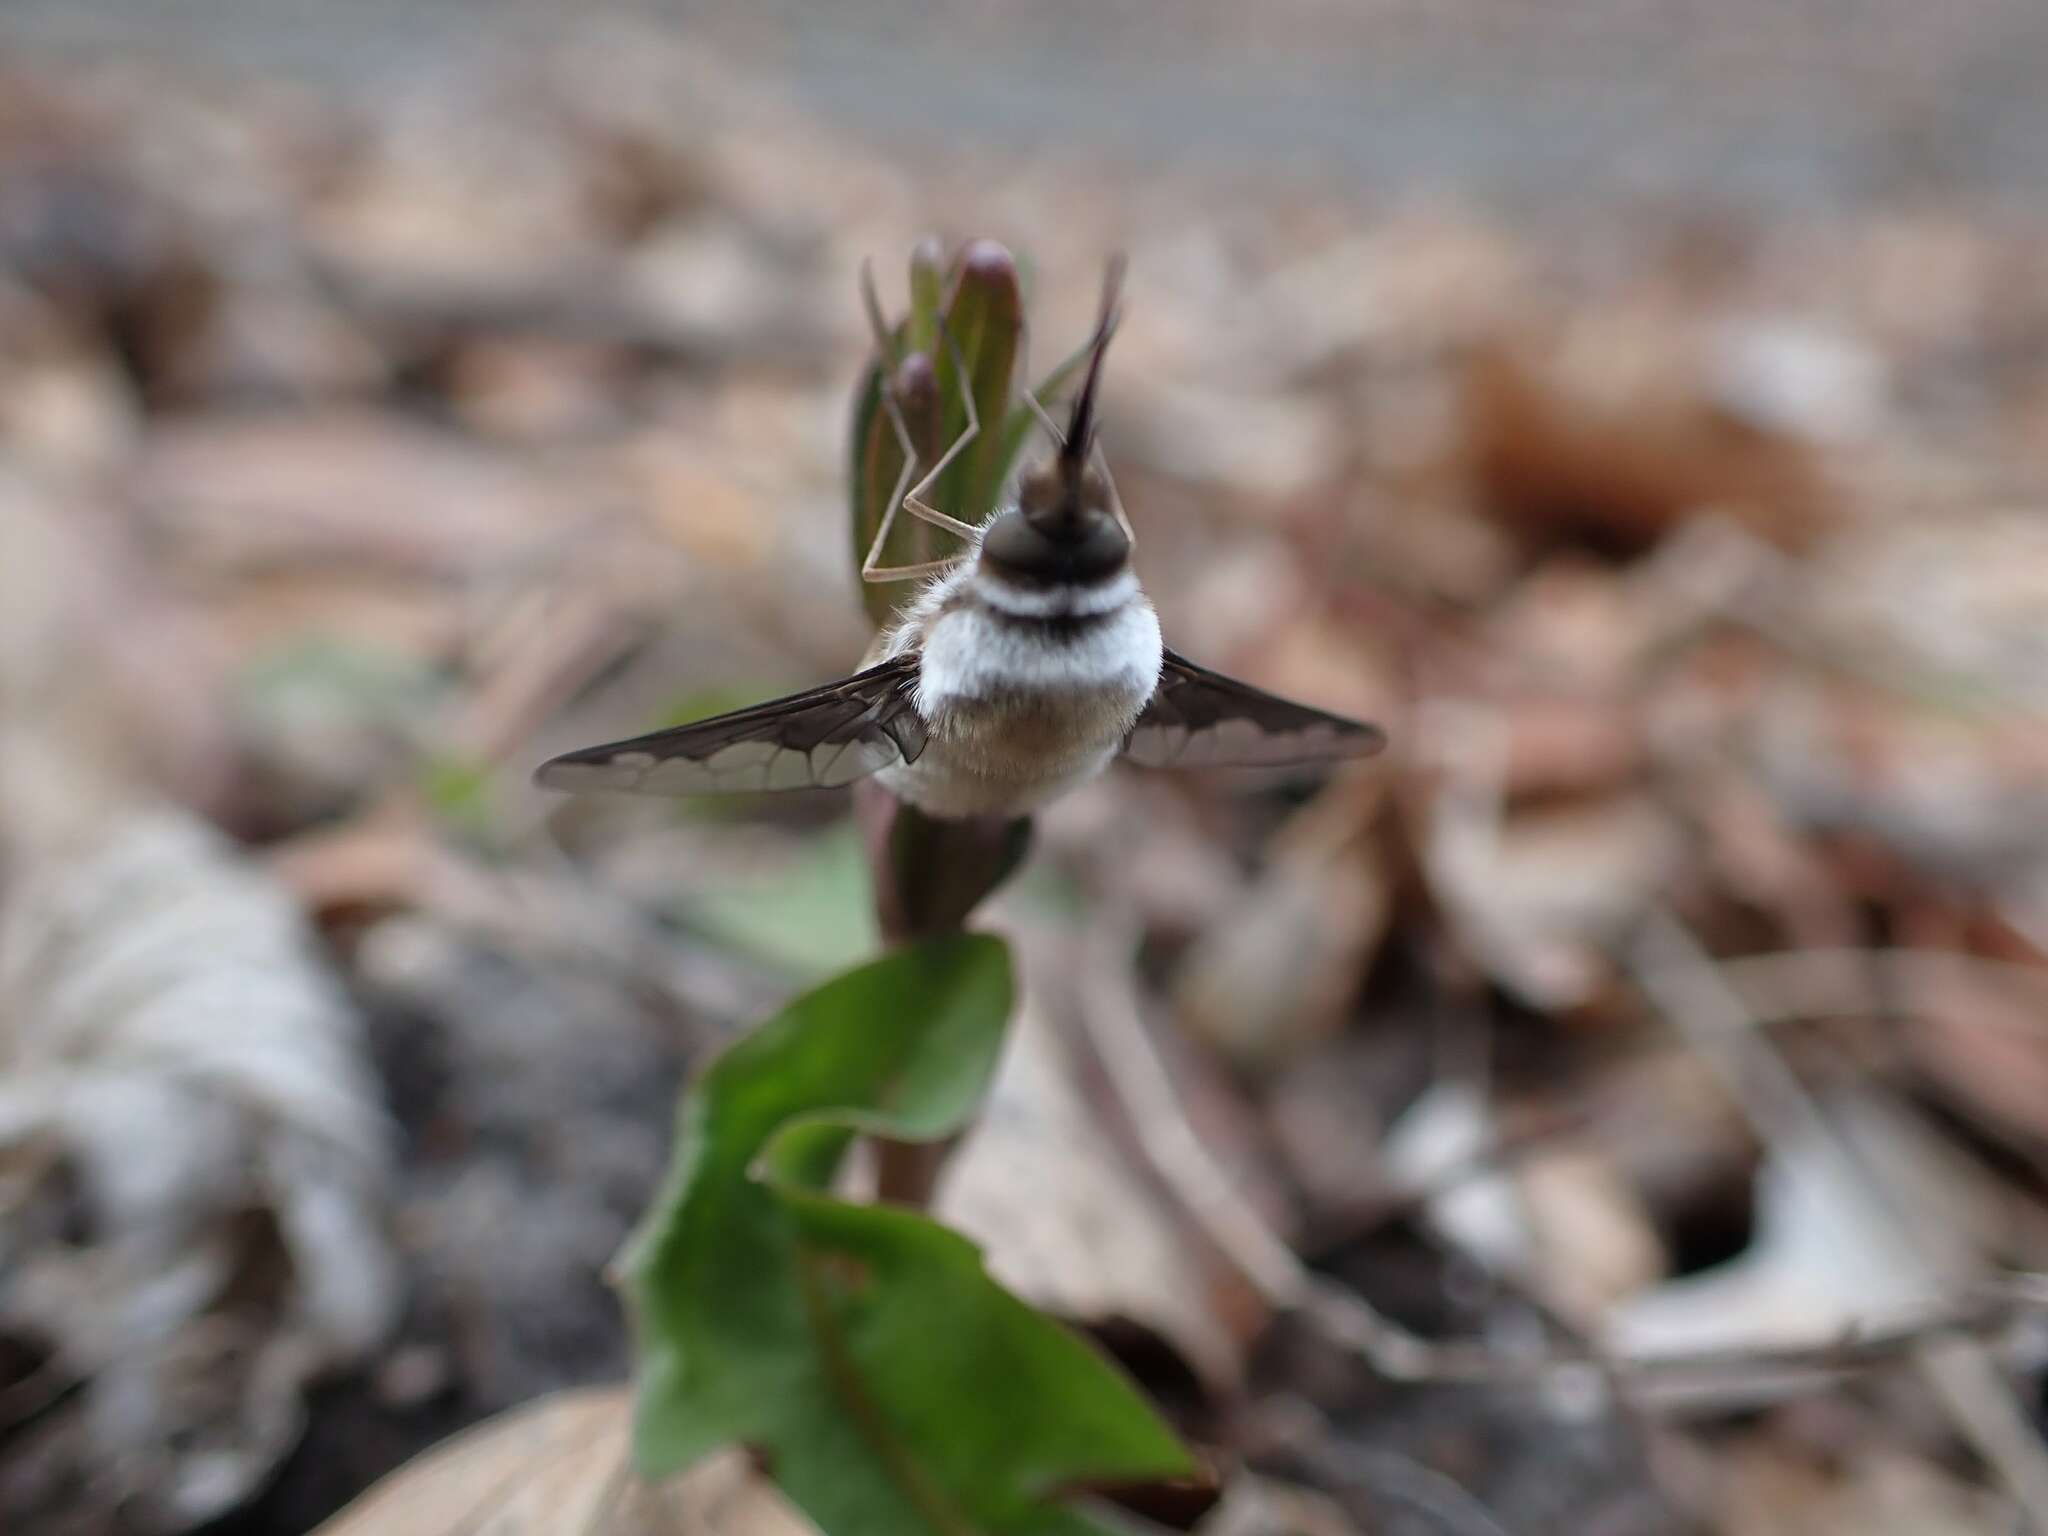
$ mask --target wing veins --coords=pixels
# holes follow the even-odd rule
[[[542,765],[535,773],[540,784],[560,788],[601,787],[659,793],[685,793],[752,788],[764,790],[846,782],[898,761],[913,762],[925,746],[925,728],[911,701],[920,659],[911,652],[832,683],[716,717],[564,754]],[[722,753],[752,744],[762,746],[765,755],[721,766],[715,761]],[[803,764],[795,781],[775,782],[792,757]],[[832,779],[850,753],[858,753],[844,779]],[[820,767],[814,755],[828,746],[835,749]],[[690,772],[703,782],[689,783]]]
[[[1124,744],[1124,756],[1145,766],[1287,766],[1368,756],[1384,747],[1385,735],[1377,727],[1287,700],[1196,665],[1169,649],[1164,655],[1159,685]],[[1226,745],[1219,734],[1240,722],[1256,737]]]

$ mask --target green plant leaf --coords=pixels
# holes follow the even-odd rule
[[[965,246],[958,259],[945,323],[953,345],[933,348],[947,445],[967,429],[967,410],[958,367],[965,363],[966,381],[982,431],[940,479],[930,499],[941,511],[973,524],[985,520],[999,494],[1007,465],[1003,460],[1004,431],[1023,320],[1021,288],[1015,261],[1003,246],[991,240],[976,240]]]
[[[1189,1474],[1191,1459],[1130,1383],[1091,1346],[996,1286],[970,1242],[908,1209],[843,1204],[823,1193],[854,1130],[911,1140],[938,1140],[964,1125],[992,1075],[1014,991],[1006,946],[987,936],[953,934],[895,952],[812,990],[719,1057],[685,1096],[668,1187],[625,1261],[640,1347],[635,1449],[644,1472],[661,1476],[728,1442],[748,1444],[786,1491],[829,1536],[1077,1536],[1106,1529],[1061,1497],[1092,1485]]]
[[[938,316],[941,305],[945,275],[943,247],[935,237],[926,237],[913,248],[909,261],[910,281],[910,305],[907,327],[910,348],[930,354],[938,339]]]
[[[488,841],[493,827],[493,770],[489,763],[454,754],[437,754],[428,757],[418,768],[418,786],[430,810],[445,826],[469,840],[480,843]]]
[[[867,861],[857,830],[842,823],[818,834],[792,857],[740,879],[719,882],[687,902],[681,915],[689,925],[805,983],[872,957],[880,945]]]
[[[915,481],[905,475],[902,442],[884,399],[885,387],[908,434],[918,465],[934,464],[942,451],[944,414],[939,401],[937,377],[929,354],[911,351],[894,369],[885,385],[878,371],[869,376],[857,404],[851,486],[854,565],[857,573],[888,511]],[[920,564],[937,557],[954,543],[951,535],[923,520],[898,514],[882,547],[878,564],[891,567]],[[878,584],[862,583],[863,601],[878,628],[888,622],[913,584],[901,581]]]
[[[856,393],[849,443],[849,503],[853,562],[856,579],[879,525],[896,476],[889,465],[900,467],[900,452],[894,446],[886,413],[881,406],[886,362],[871,359]],[[860,596],[871,620],[878,628],[889,620],[897,600],[894,587],[873,586],[860,581]]]

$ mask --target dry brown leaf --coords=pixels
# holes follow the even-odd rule
[[[0,778],[11,798],[0,824],[0,840],[51,841],[109,809],[156,792],[207,805],[224,789],[229,751],[218,658],[201,640],[190,612],[177,608],[153,579],[142,557],[99,506],[11,473],[0,463],[0,677]]]
[[[1611,1161],[1651,1215],[1659,1231],[1676,1232],[1705,1222],[1712,1228],[1740,1222],[1748,1208],[1758,1156],[1753,1135],[1712,1070],[1695,1055],[1672,1050],[1613,1065],[1601,1073],[1589,1092],[1586,1136]]]
[[[1871,677],[1962,701],[1993,700],[2017,705],[2037,719],[2048,707],[2048,524],[2036,506],[1955,512],[1935,517],[1886,519],[1828,545],[1806,573],[1803,615],[1828,651]]]
[[[1798,1139],[1776,1147],[1760,1172],[1754,1236],[1736,1258],[1625,1298],[1608,1313],[1602,1341],[1618,1354],[1649,1359],[1668,1354],[1744,1350],[1810,1342],[1893,1326],[1916,1319],[1983,1276],[2000,1209],[1985,1187],[1985,1175],[1964,1162],[1901,1109],[1871,1094],[1842,1095],[1831,1106],[1834,1129],[1809,1128]],[[1706,1399],[1726,1406],[1759,1389],[1737,1383]]]
[[[1578,1328],[1594,1327],[1613,1303],[1662,1279],[1669,1269],[1668,1257],[1641,1195],[1630,1186],[1609,1157],[1591,1145],[1559,1144],[1542,1148],[1516,1164],[1515,1178],[1532,1235],[1531,1279],[1537,1296]]]
[[[1567,552],[1550,557],[1528,573],[1485,617],[1486,661],[1504,689],[1541,691],[1597,701],[1624,699],[1638,683],[1644,661],[1661,639],[1675,607],[1668,592],[1643,593],[1636,582],[1616,579],[1612,573],[1579,553]],[[1654,559],[1637,569],[1655,570]]]
[[[1425,1218],[1443,1241],[1492,1273],[1512,1277],[1581,1330],[1597,1327],[1612,1304],[1660,1279],[1667,1270],[1667,1257],[1642,1200],[1610,1159],[1589,1142],[1555,1140],[1512,1160],[1490,1156],[1501,1140],[1497,1118],[1476,1087],[1446,1078],[1427,1089],[1390,1129],[1383,1151],[1387,1179],[1395,1191],[1422,1195]]]
[[[981,1116],[945,1170],[934,1214],[984,1245],[991,1273],[1005,1285],[1047,1311],[1084,1323],[1130,1321],[1168,1341],[1207,1384],[1225,1391],[1241,1377],[1241,1345],[1216,1309],[1207,1259],[1134,1172],[1075,1084],[1071,1055],[1027,987],[1025,1005],[1013,1021],[1000,1068]]]
[[[296,402],[369,396],[391,385],[396,369],[361,320],[326,301],[309,281],[281,281],[238,284],[224,290],[211,326],[195,343],[185,366],[193,394],[211,398],[288,400]]]
[[[652,330],[713,354],[760,356],[780,352],[797,358],[815,350],[833,331],[825,310],[843,305],[840,295],[822,285],[804,263],[748,220],[697,209],[689,219],[673,219],[648,233],[632,252],[619,277],[625,296]]]
[[[1335,1499],[1315,1490],[1242,1473],[1232,1479],[1220,1503],[1195,1528],[1193,1536],[1360,1536],[1359,1529]]]
[[[1647,755],[1639,726],[1626,702],[1612,698],[1554,695],[1526,695],[1513,700],[1507,705],[1508,757],[1504,790],[1511,799],[1595,794],[1625,786],[1645,768]]]
[[[608,251],[589,225],[583,167],[528,114],[509,111],[459,89],[435,94],[415,90],[387,102],[375,125],[375,134],[302,214],[310,241],[322,261],[361,294],[423,313],[439,302],[458,306],[521,300],[596,268]]]
[[[2048,971],[2042,971],[2040,983],[2029,988],[2002,974],[2002,968],[1972,966],[1964,955],[1954,965],[1916,965],[1906,975],[1904,1039],[1920,1071],[1971,1111],[2033,1151],[2048,1148]]]
[[[2010,1511],[1998,1497],[1967,1485],[1950,1473],[1899,1445],[1871,1444],[1854,1450],[1845,1466],[1820,1465],[1767,1436],[1757,1435],[1728,1453],[1719,1468],[1718,1528],[1729,1536],[2006,1536],[2014,1529]]]
[[[1664,808],[1646,794],[1616,796],[1590,804],[1520,812],[1500,822],[1497,809],[1475,785],[1441,792],[1431,810],[1425,867],[1469,954],[1493,979],[1529,1004],[1546,1012],[1568,1010],[1592,1001],[1612,973],[1606,956],[1616,935],[1640,910],[1644,899],[1668,878],[1681,851],[1676,828]]]
[[[1821,854],[1788,827],[1774,802],[1746,776],[1704,763],[1692,799],[1694,813],[1705,828],[1704,853],[1709,869],[1733,898],[1767,913],[1796,947],[1829,948],[1853,943],[1859,935],[1851,895],[1843,890]]]
[[[1813,679],[1788,675],[1764,695],[1747,726],[1747,749],[1757,775],[1789,821],[1806,829],[1861,835],[1911,870],[1980,888],[2023,877],[2048,856],[2048,733],[2042,715],[1970,710],[1916,700],[1873,687],[1826,686]]]
[[[1386,1109],[1383,1102],[1387,1073],[1379,1039],[1353,1036],[1296,1055],[1266,1087],[1262,1100],[1267,1132],[1284,1169],[1301,1196],[1308,1225],[1343,1223],[1387,1200],[1378,1152]]]
[[[111,360],[64,337],[51,335],[49,316],[31,308],[27,298],[0,290],[0,353],[8,357],[8,367],[0,377],[0,445],[23,466],[55,477],[88,475],[116,463],[133,448],[139,429],[138,410]]]
[[[616,350],[585,341],[535,337],[489,337],[458,347],[448,366],[448,390],[462,419],[479,434],[515,441],[541,441],[616,427],[622,391],[617,378],[622,363]]]
[[[1622,305],[1596,310],[1546,335],[1496,345],[1479,353],[1465,381],[1469,446],[1486,504],[1538,544],[1581,540],[1605,549],[1640,551],[1703,509],[1722,508],[1788,548],[1804,547],[1829,515],[1826,493],[1805,442],[1783,431],[1783,407],[1759,413],[1754,384],[1745,380],[1731,396],[1707,341],[1692,332],[1686,319],[1658,308]]]
[[[459,576],[560,527],[571,510],[530,466],[383,412],[333,407],[299,415],[197,420],[159,430],[133,466],[134,497],[188,563],[207,571],[251,571],[275,564],[367,566],[415,578]]]
[[[758,1474],[742,1451],[720,1452],[657,1487],[645,1484],[631,1467],[629,1451],[632,1405],[628,1387],[607,1387],[560,1393],[499,1416],[443,1444],[390,1475],[316,1530],[314,1536],[665,1536],[814,1536],[813,1528]]]
[[[1191,946],[1171,985],[1176,1011],[1194,1033],[1242,1067],[1269,1069],[1340,1028],[1388,929],[1392,914],[1391,879],[1363,836],[1380,801],[1376,785],[1347,780],[1331,786],[1276,834],[1267,867]]]

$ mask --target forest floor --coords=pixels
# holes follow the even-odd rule
[[[561,1388],[622,1380],[628,1340],[605,1268],[659,1180],[677,1088],[718,1043],[875,942],[855,837],[830,793],[724,805],[558,799],[527,782],[551,753],[842,674],[866,643],[845,537],[844,435],[867,339],[854,279],[872,257],[892,304],[919,236],[999,237],[1026,262],[1044,362],[1085,334],[1107,252],[1130,255],[1127,319],[1109,368],[1106,441],[1171,644],[1269,689],[1384,723],[1395,749],[1318,784],[1113,774],[1043,817],[1033,868],[989,914],[1023,952],[1028,1005],[987,1126],[964,1149],[940,1204],[1022,1294],[1095,1331],[1265,1505],[1207,1516],[1212,1532],[1984,1533],[2048,1515],[2040,1288],[2048,1242],[2048,224],[1999,204],[2000,157],[2026,130],[1903,136],[1823,167],[1762,153],[1717,195],[1590,196],[1619,119],[1524,119],[1556,166],[1472,150],[1520,199],[1450,194],[1437,175],[1342,159],[1372,124],[1346,117],[1322,161],[1166,149],[1142,82],[1128,114],[1088,83],[1115,155],[1041,102],[911,155],[907,121],[851,135],[817,53],[763,74],[620,28],[457,73],[354,67],[349,90],[174,49],[98,51],[30,5],[0,106],[0,1527],[38,1532],[300,1533],[449,1432]],[[1286,73],[1283,28],[1209,131]],[[1898,166],[1835,198],[1802,195],[1849,164]]]

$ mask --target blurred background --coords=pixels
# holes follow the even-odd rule
[[[1394,751],[1318,784],[1114,774],[1042,817],[1035,864],[989,915],[1022,949],[1028,999],[991,1114],[955,1164],[940,1206],[1022,1294],[1097,1333],[1235,1477],[1210,1533],[1985,1533],[2048,1529],[2039,1271],[2048,1263],[2048,177],[2048,14],[2024,0],[1504,4],[613,4],[14,0],[0,12],[0,1530],[297,1534],[448,1433],[559,1388],[622,1379],[628,1341],[603,1270],[657,1183],[679,1084],[722,1040],[877,942],[844,798],[564,802],[527,785],[545,755],[837,676],[867,642],[847,547],[844,439],[867,338],[855,278],[871,257],[892,310],[918,237],[1001,239],[1024,266],[1042,364],[1085,335],[1107,253],[1131,257],[1105,437],[1170,644],[1265,687],[1387,725]],[[1480,1348],[1398,1382],[1274,1304],[1272,1254],[1292,1255],[1412,1331]]]

